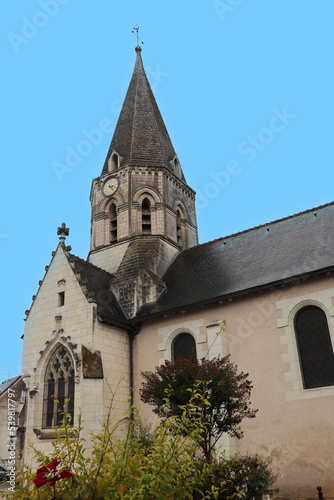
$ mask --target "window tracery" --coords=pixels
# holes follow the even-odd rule
[[[73,425],[74,409],[74,396],[75,388],[74,384],[75,372],[72,358],[68,350],[61,344],[53,354],[48,364],[45,375],[44,397],[43,414],[43,428],[51,428],[59,425],[64,419],[64,415],[70,415],[70,424]]]

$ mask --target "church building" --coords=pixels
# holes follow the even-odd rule
[[[334,444],[333,421],[334,399],[334,252],[334,202],[207,243],[198,244],[194,189],[189,186],[157,105],[144,70],[141,54],[142,48],[137,46],[134,71],[101,173],[92,183],[90,198],[92,211],[90,251],[86,260],[75,256],[66,242],[69,230],[64,223],[58,228],[59,242],[26,316],[21,377],[27,389],[25,442],[31,441],[41,450],[52,451],[53,428],[62,420],[59,410],[69,412],[75,421],[81,411],[84,423],[84,436],[89,442],[89,431],[98,432],[113,397],[113,420],[121,424],[128,409],[131,389],[135,403],[139,403],[139,392],[142,382],[141,371],[153,371],[159,364],[195,350],[198,358],[231,355],[231,360],[253,381],[252,408],[258,409],[257,417],[241,423],[245,438],[238,440],[225,436],[219,444],[229,452],[248,453],[272,458],[274,469],[279,471],[278,487],[282,498],[315,498],[318,484],[322,486],[326,498],[334,498]],[[141,403],[143,418],[154,421],[151,407]],[[22,460],[29,462],[32,456],[26,449]],[[217,337],[224,320],[227,328]]]

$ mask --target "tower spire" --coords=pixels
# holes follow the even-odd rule
[[[161,168],[173,169],[173,164],[176,154],[157,104],[143,66],[140,46],[136,46],[136,60],[134,70],[122,108],[106,158],[102,173],[103,175],[110,171],[110,165],[114,157],[118,157],[117,168],[129,166]],[[184,180],[181,169],[179,169],[179,177]]]

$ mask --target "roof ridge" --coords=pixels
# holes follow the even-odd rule
[[[96,270],[100,271],[104,273],[110,277],[114,277],[112,276],[114,275],[105,270],[77,256],[72,253],[68,253],[68,257],[72,257],[87,265]]]
[[[142,64],[141,58],[140,51],[137,52],[135,68],[136,70],[136,89],[134,101],[134,107],[132,125],[131,137],[130,150],[130,165],[132,165],[132,157],[133,147],[134,137],[135,121],[135,117],[137,110],[137,105],[138,85],[138,79],[139,81],[138,74],[137,62],[139,67],[139,65],[138,61],[141,61]]]
[[[148,86],[148,92],[152,94],[149,99],[149,103],[157,131],[161,149],[164,157],[166,153],[164,145],[162,139],[160,127],[159,123],[158,123],[154,107],[153,105],[152,98],[155,100],[155,98],[149,82],[145,71],[143,65],[142,66],[142,67],[147,86]],[[171,142],[166,126],[165,126],[168,137],[170,141]],[[174,148],[172,144],[172,142],[171,144],[174,150]],[[155,104],[157,105],[156,101]]]
[[[318,210],[334,205],[334,201],[309,209],[278,219],[265,223],[228,235],[205,242],[200,244],[195,247],[192,247],[184,251],[186,252],[192,249],[192,248],[196,248],[202,246],[213,243],[213,242],[225,240],[234,237],[269,226],[300,216]]]

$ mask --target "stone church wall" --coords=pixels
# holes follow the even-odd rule
[[[225,301],[220,304],[195,309],[146,322],[134,342],[135,362],[135,394],[138,402],[138,393],[142,380],[139,371],[151,371],[166,359],[171,359],[173,339],[181,332],[190,332],[196,340],[198,358],[204,356],[215,338],[208,357],[229,354],[240,370],[248,374],[253,386],[251,401],[252,407],[259,409],[256,418],[243,420],[244,438],[240,440],[225,438],[221,443],[227,451],[254,454],[272,458],[274,468],[279,471],[279,478],[275,486],[280,489],[281,498],[315,498],[316,488],[320,483],[328,498],[334,495],[334,483],[333,479],[334,459],[332,451],[334,446],[332,415],[334,404],[334,387],[307,390],[303,389],[297,347],[293,329],[293,314],[300,308],[309,304],[319,305],[325,310],[334,346],[334,279],[330,275],[322,278],[311,278],[271,290]],[[148,405],[143,405],[143,417],[153,421],[151,409]],[[217,337],[215,333],[220,330],[219,322],[226,319],[226,331]]]
[[[52,436],[51,429],[42,429],[43,401],[45,381],[44,377],[48,362],[60,343],[70,352],[74,362],[75,374],[75,397],[74,420],[81,410],[84,415],[84,435],[89,443],[89,431],[98,432],[105,417],[108,404],[110,404],[111,394],[119,383],[116,393],[116,402],[117,412],[115,418],[121,419],[128,408],[127,401],[129,390],[128,336],[126,332],[100,323],[96,317],[95,304],[87,300],[62,249],[58,248],[34,301],[26,322],[23,352],[22,375],[28,389],[27,410],[26,439],[37,445],[39,449],[49,453],[52,449]],[[83,346],[92,353],[97,353],[102,359],[103,378],[90,377],[89,367],[85,367],[86,373],[85,377],[82,364],[82,352]],[[65,292],[63,307],[58,304],[60,292]],[[25,461],[30,462],[32,454],[26,449]]]

